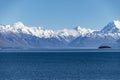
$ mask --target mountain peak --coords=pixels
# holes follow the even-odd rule
[[[77,30],[80,34],[86,35],[84,34],[86,34],[94,32],[96,30],[86,29],[88,28],[83,28],[79,26],[73,29]]]
[[[73,29],[78,30],[82,29],[82,27],[78,26]]]
[[[101,31],[101,32],[106,33],[116,33],[120,32],[120,21],[119,20],[115,20],[111,22],[106,25]]]
[[[21,28],[25,26],[22,22],[16,22],[18,23],[14,23],[13,26],[16,27]]]
[[[115,20],[113,21],[115,26],[120,30],[120,21],[119,20]]]
[[[89,29],[81,27],[82,26],[78,26],[74,28],[74,30],[81,31],[85,30],[89,30]]]

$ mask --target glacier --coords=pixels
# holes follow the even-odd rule
[[[114,20],[106,25],[102,30],[97,30],[87,29],[79,26],[72,29],[53,30],[48,29],[44,29],[40,27],[33,27],[24,25],[22,22],[18,22],[10,25],[0,25],[0,48],[3,49],[31,49],[52,48],[79,48],[79,49],[83,48],[87,49],[88,48],[92,48],[96,49],[100,46],[105,45],[110,46],[114,49],[119,49],[120,47],[120,21],[118,20]]]

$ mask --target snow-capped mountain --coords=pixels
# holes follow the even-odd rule
[[[88,29],[80,27],[80,26],[77,27],[73,29],[77,30],[82,36],[86,36],[84,35],[89,34],[95,31],[95,30]]]
[[[106,33],[120,33],[120,21],[116,20],[118,21],[109,22],[111,23],[107,24],[108,25],[104,27],[101,31],[101,32]]]
[[[21,22],[16,23],[11,25],[0,25],[0,48],[16,48],[20,49],[36,48],[68,48],[72,47],[77,48],[86,48],[90,47],[97,48],[102,45],[107,45],[115,48],[119,48],[120,38],[120,21],[117,20],[109,23],[101,30],[94,30],[83,28],[79,26],[75,28],[71,29],[56,30],[52,30],[44,29],[40,27],[31,27],[26,26]]]
[[[50,30],[44,29],[40,27],[29,27],[24,25],[23,23],[19,22],[11,25],[0,25],[0,40],[2,41],[0,47],[1,45],[1,48],[7,47],[14,48],[30,48],[28,47],[32,48],[37,47],[37,48],[41,47],[45,48],[43,47],[67,47],[68,42],[69,43],[77,37],[83,35],[81,36],[85,35],[84,36],[90,32],[90,34],[93,30],[77,27],[76,29],[71,29],[55,30]]]
[[[69,44],[70,46],[79,47],[84,47],[87,48],[85,47],[91,48],[89,47],[98,48],[100,46],[105,45],[110,46],[114,48],[120,48],[118,47],[119,45],[120,40],[118,39],[120,39],[120,21],[116,20],[118,21],[114,21],[107,24],[107,26],[106,26],[101,30],[92,32],[92,33],[87,35],[83,37],[80,36],[78,37]],[[119,42],[117,41],[119,40]]]

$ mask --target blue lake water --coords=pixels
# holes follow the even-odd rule
[[[87,50],[59,50],[61,51],[53,50],[46,50],[41,51],[1,51],[0,54],[0,80],[120,80],[120,54],[119,50],[111,50],[113,51],[107,50],[91,50],[93,51]]]

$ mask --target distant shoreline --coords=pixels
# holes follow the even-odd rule
[[[0,52],[70,52],[68,53],[75,52],[120,52],[120,49],[34,49],[28,50],[30,49],[26,50],[28,49],[1,49]]]

